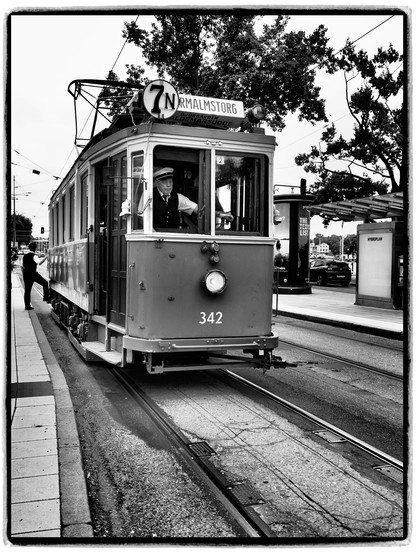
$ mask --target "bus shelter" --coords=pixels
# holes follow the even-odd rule
[[[360,305],[396,309],[403,309],[403,298],[405,274],[405,261],[407,257],[403,202],[403,192],[388,194],[309,206],[308,210],[311,215],[317,215],[336,221],[362,221],[357,227],[357,265],[356,304]]]

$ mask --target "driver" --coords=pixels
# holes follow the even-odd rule
[[[173,169],[169,167],[165,167],[154,172],[153,177],[154,186],[153,195],[153,227],[158,228],[179,228],[179,212],[184,212],[190,215],[198,212],[198,205],[187,197],[178,192],[173,191]]]

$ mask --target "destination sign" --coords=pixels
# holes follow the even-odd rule
[[[170,119],[179,123],[199,125],[226,129],[230,127],[239,127],[244,118],[244,109],[243,102],[239,101],[180,94],[179,105],[175,113]]]
[[[146,86],[142,94],[143,107],[148,114],[160,120],[168,120],[189,125],[204,126],[225,129],[232,127],[236,128],[240,126],[245,117],[243,102],[234,100],[179,94],[170,83],[161,79],[157,79]],[[137,92],[127,105],[130,113],[134,114],[135,110],[140,109],[140,96]]]

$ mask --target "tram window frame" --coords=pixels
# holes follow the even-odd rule
[[[121,175],[120,198],[120,209],[118,212],[119,222],[119,226],[121,230],[127,230],[127,223],[126,218],[120,216],[121,209],[123,202],[127,199],[128,191],[127,167],[127,155],[123,155],[120,162],[121,168]]]
[[[55,231],[54,226],[55,220],[54,211],[55,209],[52,204],[49,209],[49,246],[55,246]]]
[[[154,146],[152,153],[153,162],[152,173],[164,167],[173,167],[173,190],[185,196],[198,205],[200,214],[188,214],[184,212],[179,212],[179,227],[167,228],[163,227],[153,228],[155,232],[198,234],[209,235],[209,220],[206,216],[208,210],[201,210],[199,206],[206,207],[209,203],[210,196],[208,186],[209,180],[206,169],[209,164],[210,149],[190,145],[186,146],[179,146],[167,144],[159,144]],[[153,191],[156,186],[154,182],[151,193],[153,198]]]
[[[73,241],[75,237],[74,236],[74,219],[75,213],[74,209],[75,203],[75,188],[74,184],[72,184],[69,189],[69,207],[68,205],[69,211],[69,241]]]
[[[50,214],[50,223],[51,235],[50,240],[51,246],[55,246],[57,245],[56,236],[56,204],[51,205]]]
[[[121,177],[121,164],[119,158],[115,158],[112,163],[113,173],[113,186],[111,187],[112,195],[112,213],[113,211],[111,226],[111,230],[118,230],[119,221],[120,205],[120,201],[119,192]]]
[[[60,203],[59,198],[58,198],[55,205],[56,221],[55,227],[56,237],[56,245],[60,245]]]
[[[132,216],[132,231],[137,232],[143,232],[143,218],[144,214],[138,214],[140,204],[140,200],[144,192],[146,184],[144,177],[144,165],[145,159],[144,150],[132,152],[130,160],[131,162],[132,190],[131,212]],[[137,164],[136,162],[142,162]]]
[[[221,234],[243,236],[268,236],[267,216],[268,184],[268,159],[265,154],[255,153],[251,154],[246,152],[225,150],[216,150],[214,158],[214,183],[215,197],[217,198],[217,180],[217,165],[225,165],[217,162],[218,158],[223,157],[248,159],[252,159],[254,163],[258,162],[258,167],[253,168],[255,180],[257,175],[258,189],[256,197],[258,207],[254,206],[255,212],[254,222],[257,220],[257,230],[251,230],[237,229],[236,226],[246,218],[246,210],[253,210],[252,202],[247,202],[246,193],[244,198],[240,197],[240,202],[244,207],[244,211],[241,216],[232,206],[233,200],[231,197],[230,206],[224,205],[224,211],[230,211],[234,217],[234,221],[225,228],[216,228],[216,234]],[[223,186],[231,187],[231,183]],[[219,196],[217,200],[221,201]],[[256,187],[255,181],[254,186]]]
[[[87,238],[88,216],[88,171],[87,171],[81,175],[80,180],[80,238]]]
[[[63,192],[60,202],[60,235],[62,238],[62,243],[66,243],[66,224],[65,226],[66,218],[66,194],[67,193]]]

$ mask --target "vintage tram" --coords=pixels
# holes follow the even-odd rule
[[[233,365],[267,368],[280,361],[273,354],[279,339],[272,331],[273,203],[272,177],[275,140],[256,124],[252,133],[238,130],[247,113],[241,102],[178,94],[168,82],[158,79],[140,90],[133,91],[125,112],[115,117],[108,128],[92,136],[51,198],[49,206],[50,224],[49,273],[53,317],[67,329],[71,341],[87,361],[105,360],[116,365],[136,364],[151,373]],[[157,222],[156,213],[160,208],[156,178],[166,171],[172,180],[174,191],[189,199],[195,210],[179,211],[176,217]],[[82,80],[72,82],[68,90],[76,97],[83,86],[94,85],[115,87],[115,83]],[[261,108],[254,108],[250,117],[261,117]]]

